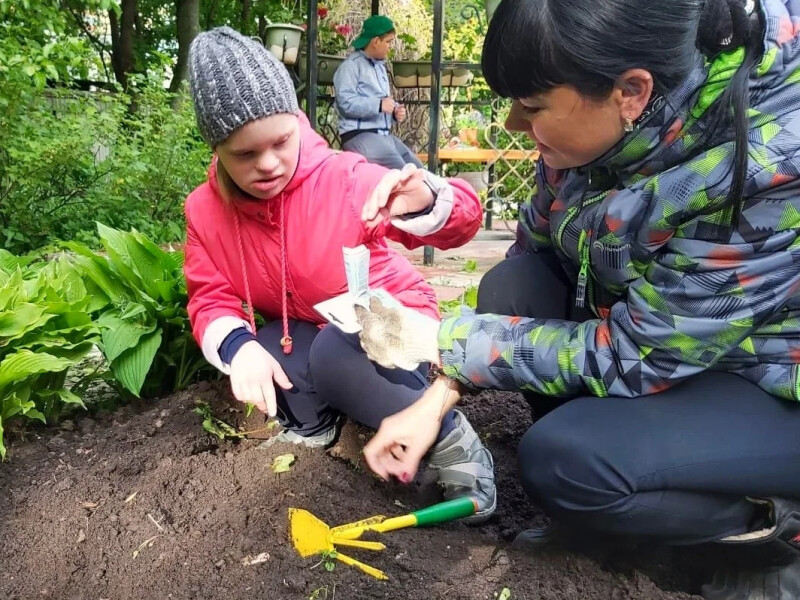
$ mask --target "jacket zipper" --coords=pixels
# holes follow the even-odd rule
[[[576,291],[575,301],[576,307],[582,308],[586,306],[587,289],[589,285],[591,262],[590,252],[591,244],[591,231],[587,232],[582,228],[578,243],[578,254],[580,262],[580,267]],[[610,193],[606,191],[592,198],[586,203],[583,199],[579,206],[568,209],[568,213],[559,230],[557,238],[562,251],[567,254],[565,247],[564,237],[566,229],[583,209],[602,201]],[[591,187],[591,173],[589,173],[587,187]],[[594,307],[590,306],[591,310],[594,311]]]
[[[590,241],[586,240],[591,236],[582,228],[578,243],[578,251],[580,258],[580,268],[579,272],[575,298],[575,303],[576,307],[583,308],[585,305],[587,284],[589,279],[588,274],[590,263]]]

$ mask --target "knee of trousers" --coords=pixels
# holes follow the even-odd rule
[[[515,307],[526,304],[529,300],[529,291],[517,284],[521,262],[512,258],[503,260],[488,271],[481,279],[478,290],[477,303],[477,312],[482,313],[505,314],[513,314]]]
[[[560,424],[557,409],[529,429],[520,441],[518,452],[519,466],[522,486],[527,495],[554,517],[587,525],[598,524],[602,529],[613,528],[611,521],[625,518],[634,506],[635,491],[633,486],[616,466],[613,459],[588,431],[571,430],[568,424]],[[585,432],[588,438],[581,438]]]
[[[326,326],[319,333],[311,346],[309,354],[309,367],[315,391],[322,395],[336,391],[341,385],[343,379],[353,375],[347,367],[348,364],[352,364],[352,357],[359,353],[358,349],[352,346],[349,340],[333,326]]]

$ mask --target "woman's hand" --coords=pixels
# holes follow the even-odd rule
[[[270,417],[276,417],[277,409],[275,385],[279,385],[282,389],[289,390],[294,387],[279,364],[257,341],[249,341],[238,350],[231,361],[231,372],[230,377],[233,393],[237,400],[255,405],[262,413],[266,413]]]
[[[442,417],[457,403],[461,396],[460,389],[457,383],[445,377],[439,377],[419,400],[409,407],[383,420],[377,433],[364,448],[364,455],[369,468],[386,481],[393,476],[405,483],[412,481],[416,474],[421,460],[435,442],[441,426]]]
[[[408,164],[401,170],[392,170],[385,174],[371,194],[363,208],[361,217],[369,229],[375,228],[383,222],[392,218],[411,213],[416,213],[427,209],[434,201],[434,194],[424,181],[424,170],[418,169],[414,164]]]
[[[438,345],[438,333],[441,323],[414,310],[402,306],[394,307],[385,307],[378,298],[372,297],[370,301],[370,311],[359,305],[354,306],[357,319],[362,329],[359,334],[360,342],[369,359],[386,368],[398,368],[410,371],[416,369],[420,363],[427,362],[439,364],[440,356]]]

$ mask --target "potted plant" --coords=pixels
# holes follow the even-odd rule
[[[304,29],[302,27],[288,23],[270,23],[264,29],[263,34],[263,40],[264,46],[268,49],[280,60],[285,64],[289,66],[293,66],[297,63]]]
[[[479,145],[478,133],[485,125],[485,120],[482,114],[476,110],[461,113],[455,117],[455,124],[458,130],[458,136],[461,142],[469,146],[478,147]]]
[[[392,60],[393,83],[396,88],[430,87],[432,82],[432,65],[430,59],[431,52],[427,51],[419,60]],[[445,87],[456,87],[469,85],[472,80],[472,73],[469,69],[461,68],[443,67],[441,71],[441,84]],[[409,34],[401,34],[396,37],[401,41],[406,54],[415,54],[417,50],[417,40]]]
[[[317,59],[317,84],[322,85],[333,85],[333,77],[337,69],[344,61],[349,45],[354,33],[352,27],[346,24],[338,24],[331,21],[327,7],[318,7],[318,27],[317,46],[318,50]],[[299,69],[300,78],[305,81],[307,77],[307,65],[304,54],[300,62]]]

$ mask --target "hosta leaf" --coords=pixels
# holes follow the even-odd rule
[[[125,351],[110,365],[116,378],[123,387],[138,397],[154,358],[161,343],[162,335],[161,330],[157,330],[142,337],[136,346]]]
[[[60,372],[75,364],[75,360],[54,356],[43,352],[35,353],[28,350],[20,350],[7,356],[0,364],[0,394],[4,388],[25,380],[32,375],[50,372]]]
[[[69,360],[74,364],[76,364],[85,358],[92,350],[94,346],[92,339],[75,343],[65,343],[54,340],[41,340],[28,347],[30,350],[39,352],[44,351],[50,355]]]
[[[40,397],[56,397],[66,404],[75,404],[85,408],[85,405],[83,401],[79,396],[68,390],[63,388],[55,390],[43,390],[37,393]]]
[[[108,227],[100,223],[97,223],[98,232],[100,240],[108,255],[114,269],[119,273],[129,286],[136,288],[142,288],[144,283],[142,278],[133,270],[125,233],[121,231]]]
[[[10,394],[2,398],[2,405],[0,405],[0,417],[7,420],[19,414],[25,414],[25,412],[35,409],[35,404],[32,400],[28,399],[28,394],[26,389],[26,393],[22,395],[16,393]]]
[[[23,282],[22,274],[20,270],[16,270],[11,276],[0,288],[0,310],[8,310],[13,308],[20,301],[21,289]]]
[[[119,318],[113,319],[103,319],[102,341],[104,354],[109,363],[113,363],[122,353],[136,345],[144,335],[151,333],[155,329],[155,325],[145,325]]]
[[[88,279],[101,290],[113,303],[118,303],[127,298],[130,292],[120,281],[119,276],[113,272],[109,264],[105,259],[94,255],[87,249],[78,244],[71,243],[66,246],[80,253],[88,251],[88,255],[80,254],[72,258],[76,266],[84,277]]]
[[[10,311],[0,312],[0,338],[6,338],[13,339],[18,337],[29,331],[42,327],[48,321],[53,317],[49,314],[45,314],[47,310],[44,306],[26,303],[18,306]]]

